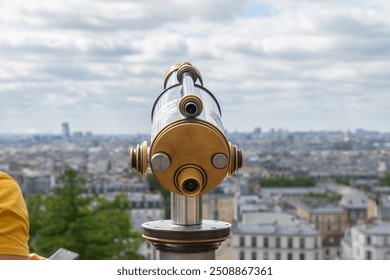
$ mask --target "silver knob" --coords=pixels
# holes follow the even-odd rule
[[[170,159],[168,155],[164,153],[160,152],[158,152],[152,156],[151,163],[152,168],[157,171],[160,172],[162,172],[169,168],[170,164]]]

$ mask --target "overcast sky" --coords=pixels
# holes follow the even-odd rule
[[[353,130],[359,128],[390,132],[390,1],[369,0],[365,1],[300,0],[288,1],[215,0],[211,1],[150,0],[130,1],[121,0],[65,1],[42,0],[10,1],[0,0],[0,133],[61,133],[61,122],[68,122],[72,131],[91,131],[95,133],[124,133],[151,132],[150,113],[155,99],[163,89],[163,76],[170,66],[183,61],[189,61],[199,69],[203,76],[204,86],[216,96],[221,106],[224,126],[229,131],[252,131],[255,126],[265,130],[282,128],[291,131],[320,130]]]

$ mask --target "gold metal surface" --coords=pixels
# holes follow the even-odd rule
[[[149,152],[146,141],[130,151],[130,167],[145,176],[149,161],[154,158],[155,162],[151,165],[151,169],[157,179],[166,189],[179,195],[196,196],[209,192],[219,184],[227,175],[230,176],[243,167],[243,151],[228,141],[221,128],[212,121],[219,123],[218,120],[207,118],[216,118],[220,116],[214,116],[207,102],[202,99],[201,95],[197,96],[193,90],[186,87],[188,92],[181,98],[176,108],[181,114],[177,116],[176,120],[169,119],[169,125],[168,121],[159,123],[159,130],[153,133],[152,143]],[[166,73],[164,79],[164,86],[183,83],[184,78],[187,86],[191,83],[185,73],[190,73],[194,82],[198,81],[203,84],[201,73],[189,61],[173,65]],[[172,113],[166,117],[171,117]],[[162,93],[168,93],[169,90]]]
[[[222,242],[231,237],[229,236],[211,239],[192,240],[166,239],[162,239],[148,236],[144,234],[142,234],[142,237],[152,242],[166,243],[177,244],[184,244],[203,243],[207,243]]]
[[[177,71],[181,75],[182,72],[183,74],[183,71],[187,71],[191,72],[194,76],[195,82],[198,78],[202,86],[203,84],[203,80],[201,74],[198,69],[188,62],[183,62],[172,66],[169,68],[164,77],[164,90],[166,87],[167,81],[169,77],[173,72]],[[181,77],[179,76],[178,79],[179,81]]]
[[[133,168],[139,173],[140,173],[144,176],[146,176],[146,174],[148,155],[147,141],[143,141],[142,143],[137,145],[135,149],[131,148],[130,151],[130,169]]]
[[[231,157],[230,158],[230,162],[228,170],[228,176],[232,176],[234,174],[240,169],[242,169],[243,165],[243,151],[242,149],[238,149],[236,145],[233,145],[230,141],[229,143],[229,148]]]
[[[197,166],[193,165],[185,165],[176,172],[175,182],[181,192],[187,196],[195,196],[199,194],[205,185],[206,183],[206,175],[203,171],[202,169]],[[193,190],[186,187],[187,182],[195,182],[196,186],[194,184]]]
[[[155,153],[162,152],[170,156],[171,160],[171,164],[167,170],[160,172],[152,169],[155,176],[160,183],[171,192],[187,196],[200,195],[208,192],[217,186],[224,178],[228,172],[229,165],[224,168],[217,168],[213,165],[212,160],[213,156],[217,153],[225,154],[229,159],[231,155],[230,146],[224,135],[215,127],[209,123],[198,119],[182,119],[172,123],[159,132],[152,144],[150,150],[150,154],[152,157]],[[192,193],[184,193],[182,190],[182,183],[186,178],[184,175],[179,177],[179,172],[183,171],[183,168],[191,167],[194,166],[203,173],[204,178],[202,183],[203,187],[199,191]],[[187,178],[194,178],[201,183],[201,176],[187,173]]]
[[[189,94],[187,95],[186,95],[182,98],[181,99],[179,103],[179,109],[181,114],[186,117],[195,117],[199,116],[203,109],[203,104],[200,98],[197,96],[193,94]],[[189,115],[187,111],[186,113],[185,105],[189,102],[194,102],[197,106],[197,113],[193,115]]]
[[[166,84],[169,76],[174,72],[178,70],[183,63],[178,63],[178,64],[171,66],[166,73],[164,77],[164,85],[163,83],[164,89],[166,88]]]

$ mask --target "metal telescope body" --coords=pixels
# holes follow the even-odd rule
[[[215,259],[215,251],[221,243],[230,236],[230,224],[219,221],[202,220],[201,209],[201,195],[211,191],[227,176],[233,175],[243,164],[243,152],[227,140],[222,124],[220,107],[217,100],[212,93],[203,87],[203,80],[199,71],[187,61],[171,67],[167,72],[164,79],[164,90],[155,101],[152,111],[151,147],[148,147],[146,140],[130,151],[130,166],[145,176],[148,165],[161,185],[171,192],[171,220],[157,221],[148,222],[143,224],[143,236],[157,248],[158,259]]]

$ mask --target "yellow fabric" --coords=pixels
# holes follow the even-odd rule
[[[22,195],[21,189],[14,179],[5,173],[0,171],[0,254],[5,255],[28,256],[29,252],[28,242],[29,236],[29,225],[28,214],[25,202]]]

